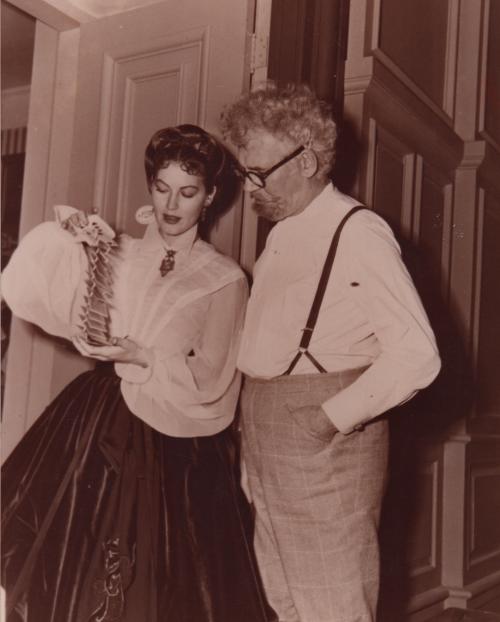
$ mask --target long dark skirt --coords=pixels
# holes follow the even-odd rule
[[[11,455],[2,469],[2,582],[7,592],[8,622],[20,620],[31,622],[262,622],[269,619],[251,548],[251,519],[248,506],[235,477],[235,447],[230,429],[210,437],[183,439],[169,437],[150,428],[128,410],[121,395],[118,378],[107,369],[85,373],[72,382],[43,413]]]

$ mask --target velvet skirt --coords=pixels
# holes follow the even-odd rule
[[[102,366],[75,379],[42,414],[9,457],[2,470],[2,582],[7,594],[7,621],[48,622],[263,622],[274,618],[264,598],[253,554],[250,509],[237,481],[234,434],[231,428],[210,437],[172,438],[154,430],[130,412],[120,393],[119,380],[110,366]]]

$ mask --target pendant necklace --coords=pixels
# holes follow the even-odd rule
[[[165,257],[163,258],[159,267],[160,273],[163,278],[168,272],[173,270],[175,266],[175,258],[176,250],[168,250],[167,248]]]

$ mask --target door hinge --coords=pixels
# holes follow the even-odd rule
[[[250,46],[250,73],[254,74],[256,70],[267,66],[268,60],[269,38],[267,35],[253,33],[249,36],[251,37]]]

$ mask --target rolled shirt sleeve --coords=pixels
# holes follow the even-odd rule
[[[346,225],[339,248],[339,255],[344,254],[346,268],[347,286],[355,302],[369,323],[380,346],[380,353],[365,372],[352,384],[323,403],[322,407],[337,428],[343,433],[347,433],[393,407],[408,400],[419,390],[430,384],[439,372],[440,360],[433,332],[417,292],[402,260],[398,245],[389,227],[376,215],[366,213],[365,218],[369,220],[369,227],[350,222]]]

